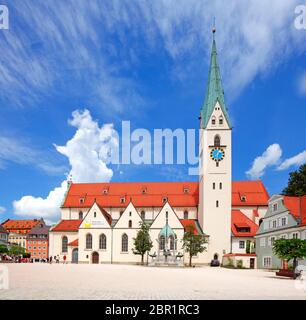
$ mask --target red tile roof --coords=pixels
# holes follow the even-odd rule
[[[38,225],[42,221],[38,219],[30,220],[13,220],[9,219],[2,223],[2,226],[9,232],[10,232],[22,234],[28,234],[34,226]]]
[[[78,231],[80,224],[81,226],[82,220],[62,220],[54,227],[53,227],[51,231],[54,232],[64,231],[67,232],[74,232]]]
[[[91,207],[95,200],[102,207],[125,207],[131,199],[135,207],[149,207],[154,206],[159,207],[163,207],[163,199],[167,196],[170,205],[177,207],[186,207],[190,206],[194,207],[198,205],[199,191],[199,182],[140,182],[138,183],[83,183],[85,184],[76,183],[71,185],[62,207],[82,207],[86,208]],[[233,182],[232,187],[232,206],[249,206],[253,205],[260,206],[266,206],[268,202],[269,196],[262,182],[260,181],[245,181],[241,182]],[[125,202],[123,203],[119,200],[125,196]],[[245,201],[240,200],[242,196],[245,196]]]
[[[304,195],[301,200],[301,209],[302,215],[301,213],[302,218],[301,223],[302,225],[306,225],[306,195]]]
[[[301,218],[303,224],[303,218],[306,219],[305,217],[306,215],[306,195],[303,195],[305,196],[299,197],[283,196],[284,202],[284,204],[286,207],[295,218]]]
[[[182,224],[185,230],[186,231],[187,231],[189,226],[192,226],[194,230],[194,234],[197,235],[199,234],[198,227],[197,229],[196,221],[194,220],[186,219],[182,219],[184,220],[180,220],[180,221]]]
[[[231,230],[232,230],[233,235],[237,237],[251,237],[255,236],[258,229],[258,225],[254,222],[251,220],[244,214],[239,210],[232,210]],[[251,230],[248,232],[239,232],[238,228],[248,228]]]
[[[78,239],[77,239],[73,241],[68,244],[68,246],[77,247],[78,247]]]

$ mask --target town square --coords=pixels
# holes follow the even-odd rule
[[[66,1],[56,5],[49,1],[39,5],[31,0],[22,3],[14,1],[0,5],[0,37],[4,52],[0,64],[0,272],[0,300],[306,300],[306,151],[305,147],[306,91],[306,7],[293,0],[268,5],[261,0],[249,6],[237,0],[227,4],[220,0],[213,4],[206,1],[121,1]],[[138,315],[139,309],[120,309],[113,306],[108,314]]]

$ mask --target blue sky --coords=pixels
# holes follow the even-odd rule
[[[10,217],[25,217],[42,216],[51,221],[58,217],[58,202],[65,187],[63,183],[67,173],[72,172],[74,181],[110,180],[115,181],[137,181],[196,180],[188,175],[186,165],[167,166],[115,166],[105,167],[93,157],[86,159],[79,150],[100,148],[104,145],[97,137],[103,133],[107,135],[113,128],[120,131],[121,120],[130,120],[132,128],[145,128],[151,131],[156,128],[199,128],[198,113],[204,101],[211,45],[211,27],[214,15],[217,23],[217,45],[227,104],[233,125],[233,180],[262,178],[270,194],[280,192],[287,183],[288,174],[306,160],[305,132],[306,106],[306,29],[298,30],[294,27],[296,1],[230,1],[179,1],[45,1],[39,4],[36,0],[18,1],[1,1],[9,7],[9,30],[0,30],[0,144],[0,220]],[[91,130],[89,142],[79,136],[87,130]],[[88,110],[87,117],[81,112]],[[81,111],[73,116],[75,109]]]

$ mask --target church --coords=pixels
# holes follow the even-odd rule
[[[188,254],[184,252],[182,240],[187,227],[192,226],[195,233],[205,236],[207,240],[206,250],[193,258],[193,264],[208,264],[213,260],[218,260],[223,264],[252,268],[256,266],[255,242],[254,238],[261,220],[267,211],[269,196],[262,181],[232,181],[232,127],[225,101],[218,61],[215,37],[215,30],[213,30],[213,39],[209,72],[205,101],[200,113],[199,174],[199,182],[193,182],[83,183],[70,183],[61,207],[61,220],[50,230],[49,241],[50,256],[60,256],[61,262],[66,256],[67,262],[100,264],[107,263],[140,263],[140,256],[133,253],[133,239],[138,233],[140,221],[148,224],[153,247],[147,258],[150,265],[156,265],[165,263],[169,264],[184,265],[188,260]]]

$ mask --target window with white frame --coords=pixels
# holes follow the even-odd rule
[[[277,226],[277,220],[273,220],[272,225],[273,228],[276,228]]]
[[[286,217],[282,217],[281,220],[281,226],[285,226],[287,223],[287,218]]]
[[[294,232],[292,235],[293,240],[294,239],[298,239],[299,237],[299,233],[298,232]]]
[[[260,247],[265,247],[266,245],[266,238],[262,237],[264,238],[260,238]]]
[[[241,240],[240,242],[239,240],[239,249],[244,249],[245,247],[245,241]]]
[[[272,258],[270,257],[263,257],[263,266],[264,268],[268,268],[272,266]]]
[[[274,212],[277,211],[278,207],[277,203],[274,203],[273,206],[273,210]]]

